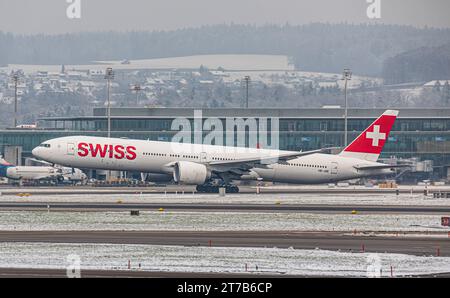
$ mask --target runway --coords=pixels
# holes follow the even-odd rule
[[[450,215],[450,206],[445,199],[430,199],[421,194],[413,195],[406,189],[402,190],[403,195],[396,195],[395,190],[339,189],[314,188],[272,189],[274,195],[256,195],[252,187],[244,187],[244,194],[222,196],[217,195],[192,194],[185,188],[172,187],[155,189],[123,188],[70,188],[14,189],[16,193],[27,194],[19,196],[3,191],[0,203],[0,210],[4,216],[0,233],[0,243],[19,267],[23,264],[31,268],[1,268],[0,277],[65,277],[65,270],[39,268],[41,264],[55,263],[57,269],[60,264],[50,259],[63,258],[76,249],[86,262],[97,266],[82,271],[82,277],[247,277],[247,273],[232,272],[248,259],[259,264],[266,260],[267,275],[253,272],[249,277],[311,276],[309,271],[304,271],[311,263],[322,276],[334,276],[338,267],[339,276],[350,274],[348,270],[355,270],[355,276],[364,276],[364,265],[370,255],[361,253],[378,253],[387,264],[395,263],[396,270],[416,274],[431,272],[448,272],[447,260],[441,261],[433,256],[450,257],[450,239],[445,228],[440,227],[441,216]],[[206,265],[196,260],[206,254],[211,261],[203,271],[180,272],[194,264],[199,269]],[[142,261],[144,270],[126,270],[126,258]],[[54,255],[47,261],[41,260],[40,256],[52,250]],[[141,210],[140,216],[130,216],[130,210]],[[229,271],[211,273],[223,265]],[[175,262],[165,264],[164,260],[175,257]],[[379,195],[360,195],[369,191]],[[152,263],[156,252],[159,262]],[[1,267],[8,267],[10,263],[4,263]],[[402,263],[404,257],[411,261]],[[181,270],[177,270],[172,266],[180,266]],[[192,256],[187,262],[185,256]],[[348,268],[349,261],[354,263]]]
[[[354,211],[370,213],[400,213],[441,214],[450,213],[450,206],[437,206],[383,205],[337,205],[315,204],[243,204],[219,203],[134,203],[72,202],[63,202],[59,203],[55,202],[48,203],[42,202],[0,202],[0,210],[6,211],[11,210],[46,210],[71,211],[93,211],[136,210],[151,210],[155,211],[161,208],[166,211],[220,211],[224,212],[229,211],[258,212],[312,212],[335,213],[348,213]]]
[[[89,194],[145,194],[196,193],[195,186],[183,185],[135,186],[67,186],[45,187],[10,187],[0,186],[0,193],[7,195],[17,195],[23,193],[27,193],[35,195],[66,195]],[[396,188],[385,188],[358,186],[340,187],[330,187],[322,185],[298,185],[296,186],[263,186],[259,187],[260,193],[271,194],[395,194],[398,192],[400,194],[422,194],[426,190],[430,192],[450,192],[450,186],[417,186],[403,185]],[[256,186],[239,185],[240,194],[254,194],[258,191]]]
[[[33,242],[56,243],[92,243],[125,244],[167,245],[188,246],[248,247],[268,247],[306,249],[318,249],[340,251],[384,253],[398,253],[416,255],[436,255],[438,248],[440,256],[450,256],[450,238],[442,238],[426,236],[420,237],[400,236],[396,237],[353,235],[344,234],[340,232],[287,232],[281,231],[259,232],[225,232],[221,231],[207,232],[177,231],[138,231],[50,231],[0,231],[0,242]]]
[[[222,278],[243,278],[247,279],[262,278],[300,277],[305,277],[303,276],[280,274],[270,274],[264,273],[260,274],[254,273],[235,273],[195,272],[173,272],[126,270],[90,270],[82,269],[80,273],[81,278]],[[67,278],[66,270],[62,269],[23,268],[0,268],[0,278]]]
[[[262,273],[263,274],[253,273],[219,273],[211,272],[207,273],[189,272],[159,272],[149,271],[127,270],[81,270],[80,273],[81,278],[178,278],[218,278],[222,279],[237,278],[249,279],[270,278],[295,278],[306,277],[311,278],[324,277],[310,275],[306,276],[302,275],[274,274]],[[0,278],[66,278],[67,276],[66,270],[62,269],[48,269],[26,268],[0,268]],[[420,275],[414,276],[417,278],[450,278],[450,273],[435,273],[437,274]]]

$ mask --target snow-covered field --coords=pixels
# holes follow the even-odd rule
[[[300,84],[313,81],[330,86],[338,85],[342,90],[343,84],[340,73],[309,72],[296,70],[293,64],[289,62],[289,57],[284,55],[232,54],[218,54],[216,55],[196,55],[190,56],[149,59],[130,60],[128,64],[123,64],[123,60],[105,61],[94,61],[90,64],[74,65],[65,65],[66,70],[80,71],[105,69],[110,66],[116,70],[127,70],[150,69],[167,70],[172,71],[178,69],[199,69],[201,65],[211,70],[216,70],[221,67],[226,70],[216,73],[227,83],[232,83],[239,82],[245,76],[251,76],[252,81],[258,81],[267,84],[277,83],[290,87],[296,84]],[[44,71],[58,73],[61,69],[61,65],[42,65],[20,64],[11,64],[5,67],[0,67],[0,71],[9,73],[13,70],[21,69],[27,74],[35,73],[39,71]],[[348,89],[358,88],[363,81],[367,84],[380,84],[382,80],[378,78],[358,76],[354,75],[348,83]]]
[[[176,57],[153,59],[130,60],[130,64],[122,64],[121,61],[97,61],[92,64],[80,65],[65,65],[65,70],[73,70],[104,69],[111,67],[117,70],[152,69],[165,69],[169,70],[178,69],[198,69],[202,65],[210,69],[216,69],[220,67],[229,70],[293,70],[294,66],[289,64],[288,57],[283,55],[196,55],[194,56]],[[61,65],[37,65],[11,64],[0,69],[9,72],[12,70],[22,69],[25,73],[33,73],[38,71],[59,72],[61,69]]]
[[[283,71],[277,70],[271,70],[271,68],[267,68],[263,71],[259,70],[254,70],[258,68],[252,67],[254,68],[240,68],[243,69],[251,69],[246,71],[227,71],[223,72],[223,78],[224,82],[231,83],[242,80],[243,77],[250,76],[253,81],[258,81],[267,84],[279,84],[284,85],[289,88],[297,84],[304,84],[311,81],[320,82],[328,86],[337,86],[342,89],[344,88],[344,82],[341,80],[342,74],[338,73],[309,72],[294,70],[285,71],[286,67],[277,69],[283,69]],[[381,79],[373,77],[353,76],[351,81],[348,81],[348,88],[351,89],[359,88],[364,81],[367,84],[378,84],[383,83]],[[262,66],[258,69],[265,69]]]
[[[158,69],[197,69],[202,65],[210,69],[216,69],[221,67],[227,70],[251,70],[255,71],[262,70],[293,70],[294,66],[290,64],[287,56],[281,55],[251,55],[240,54],[236,55],[230,54],[218,54],[216,55],[199,55],[180,57],[176,57],[153,59],[130,60],[130,64],[122,64],[121,61],[97,61],[98,63],[111,65],[115,68],[133,69],[137,67],[141,68]]]
[[[4,195],[0,196],[0,202],[14,202],[18,201],[23,202],[103,202],[142,203],[238,203],[265,204],[321,204],[344,205],[415,205],[438,206],[450,206],[450,199],[434,199],[430,196],[426,197],[421,194],[407,194],[403,193],[398,196],[392,193],[388,194],[354,194],[350,193],[346,194],[300,194],[296,193],[276,194],[228,194],[224,197],[221,197],[217,194],[194,194],[186,192],[187,193],[147,194],[92,194],[36,195],[32,194],[23,198],[16,195]],[[27,192],[26,188],[23,192]]]
[[[318,276],[391,276],[391,265],[395,276],[450,272],[450,258],[444,257],[426,257],[397,254],[381,254],[336,252],[320,250],[305,250],[270,248],[190,247],[172,246],[96,244],[62,244],[40,243],[0,243],[0,267],[13,268],[66,268],[73,265],[73,257],[67,258],[71,255],[77,255],[80,261],[81,275],[83,269],[126,270],[130,259],[132,270],[136,270],[141,263],[141,270],[150,271],[195,272],[223,272],[244,273],[246,263],[248,272],[255,274],[273,273]]]
[[[112,212],[85,212],[35,211],[1,211],[0,216],[0,230],[20,230],[24,231],[41,230],[141,230],[159,230],[214,231],[345,231],[349,232],[358,231],[440,231],[444,233],[448,231],[440,226],[441,217],[437,215],[373,214],[340,214],[294,213],[286,212],[282,213],[208,212],[168,212],[150,211],[140,212],[140,216],[131,216],[128,211]]]

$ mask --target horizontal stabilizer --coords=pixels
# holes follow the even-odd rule
[[[411,166],[409,165],[393,165],[381,164],[379,165],[371,165],[363,166],[365,165],[359,166],[354,166],[355,169],[360,170],[374,170],[381,169],[398,168],[406,168]]]

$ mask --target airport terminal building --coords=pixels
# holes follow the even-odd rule
[[[307,150],[344,145],[344,109],[336,107],[328,108],[281,109],[229,108],[200,109],[188,108],[111,108],[111,136],[116,137],[169,141],[179,132],[179,126],[173,127],[174,121],[181,118],[192,123],[192,136],[198,127],[194,125],[194,119],[201,113],[203,123],[209,118],[219,119],[226,129],[226,121],[230,119],[256,119],[258,123],[263,119],[275,117],[278,121],[277,128],[280,150]],[[402,109],[382,153],[382,158],[415,158],[432,161],[433,167],[433,176],[439,178],[450,178],[450,109],[435,109],[409,108]],[[71,135],[84,135],[107,136],[107,110],[103,108],[95,108],[92,116],[74,117],[53,117],[40,119],[36,129],[9,129],[0,131],[0,142],[2,154],[8,148],[19,146],[22,155],[19,159],[31,156],[31,150],[43,141],[53,138]],[[384,109],[359,109],[353,108],[348,110],[348,140],[351,141],[375,119],[384,112]],[[247,139],[252,133],[248,128],[244,128]],[[236,134],[240,127],[235,127],[233,132],[229,130],[226,132]],[[272,128],[273,122],[267,121],[269,132]],[[210,131],[203,129],[203,135],[207,135]],[[229,145],[224,138],[223,144]]]

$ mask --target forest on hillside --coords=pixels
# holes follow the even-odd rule
[[[450,43],[435,47],[423,47],[402,53],[386,60],[383,67],[383,76],[385,84],[398,84],[412,82],[425,82],[433,80],[446,80],[450,79]]]
[[[438,47],[450,41],[450,29],[420,28],[394,25],[334,24],[315,23],[306,25],[270,25],[260,26],[231,24],[227,25],[215,25],[169,31],[99,32],[92,32],[55,35],[15,35],[10,33],[0,32],[0,65],[11,64],[79,64],[99,60],[142,59],[207,54],[280,54],[290,56],[298,69],[308,71],[331,72],[341,72],[343,68],[351,68],[356,74],[378,76],[382,75],[384,61],[402,53],[424,47]]]

